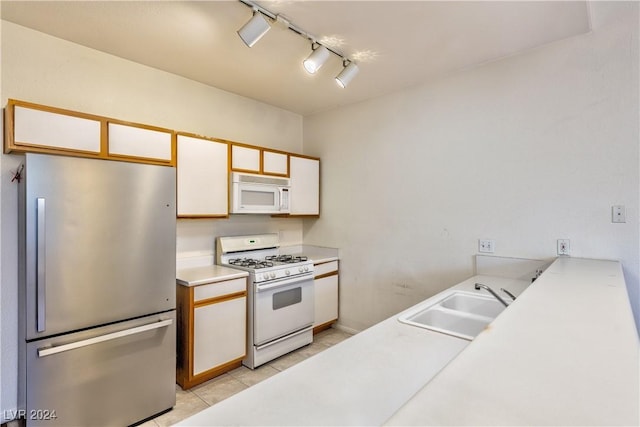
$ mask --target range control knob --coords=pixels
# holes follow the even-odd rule
[[[286,271],[285,269],[285,275],[288,276],[292,273],[287,269]]]
[[[299,267],[298,270],[301,274],[304,270],[303,269],[303,268],[304,267]]]
[[[276,275],[273,271],[271,274],[270,272],[270,276],[273,280],[276,276]]]
[[[310,271],[309,270],[308,266],[304,266],[304,271],[306,272]]]

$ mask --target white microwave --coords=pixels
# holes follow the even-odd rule
[[[283,178],[236,172],[232,172],[230,181],[231,189],[231,213],[262,214],[290,213],[289,190],[290,183],[288,178]]]

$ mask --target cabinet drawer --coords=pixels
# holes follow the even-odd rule
[[[337,261],[325,262],[327,263],[314,264],[314,277],[316,277],[329,273],[338,271],[338,261],[336,260]]]
[[[194,288],[194,302],[196,302],[226,295],[234,293],[246,291],[247,284],[246,283],[246,278],[240,278],[238,279],[228,280],[205,285],[201,285]]]

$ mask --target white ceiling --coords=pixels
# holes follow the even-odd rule
[[[359,64],[360,73],[346,89],[339,88],[333,80],[343,66],[336,55],[313,77],[302,69],[302,61],[311,51],[310,42],[277,24],[252,48],[246,47],[235,32],[251,17],[251,9],[238,1],[12,1],[2,0],[1,11],[3,19],[83,45],[305,115],[379,96],[456,71],[589,31],[590,27],[587,2],[583,1],[509,1],[501,2],[479,1],[262,1],[257,4],[272,12],[286,16],[291,23],[322,40]]]

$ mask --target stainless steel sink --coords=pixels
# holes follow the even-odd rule
[[[493,298],[462,291],[455,291],[446,295],[439,300],[425,306],[421,305],[399,316],[398,320],[403,323],[454,336],[471,341],[506,308]]]

